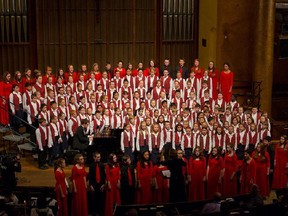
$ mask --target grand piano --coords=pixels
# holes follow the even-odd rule
[[[122,129],[109,130],[111,129],[105,131],[105,130],[101,133],[95,133],[94,136],[93,144],[88,150],[88,154],[97,151],[101,153],[102,162],[107,162],[108,157],[110,153],[114,153],[117,155],[121,155],[122,153],[120,146],[121,132],[124,130]]]

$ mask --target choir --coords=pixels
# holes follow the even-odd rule
[[[75,71],[73,65],[68,65],[68,71],[58,70],[57,76],[53,75],[51,67],[47,67],[44,75],[36,69],[34,77],[30,69],[26,69],[23,78],[18,70],[13,81],[9,72],[4,74],[4,79],[0,84],[0,102],[3,108],[11,111],[13,117],[10,122],[6,112],[0,112],[0,123],[4,125],[10,124],[15,130],[19,130],[19,118],[34,126],[28,127],[32,140],[37,144],[39,155],[39,167],[45,169],[46,157],[48,153],[50,162],[63,155],[67,149],[79,146],[79,132],[89,135],[101,132],[106,128],[123,130],[120,142],[121,150],[125,154],[123,166],[118,165],[117,155],[110,155],[108,163],[105,167],[99,164],[102,171],[95,170],[96,176],[99,172],[106,176],[94,180],[89,189],[99,192],[106,190],[106,208],[102,211],[110,215],[114,204],[135,202],[145,204],[156,202],[168,202],[167,195],[173,184],[163,177],[162,171],[170,168],[161,162],[168,159],[171,149],[181,150],[181,160],[184,164],[182,174],[185,187],[184,192],[189,200],[197,200],[212,197],[215,192],[219,191],[228,196],[237,194],[236,172],[241,171],[241,192],[246,193],[252,183],[258,184],[261,194],[266,197],[269,193],[268,178],[272,162],[275,168],[273,187],[277,188],[284,187],[288,178],[281,173],[286,170],[288,162],[287,137],[282,137],[276,148],[273,162],[266,150],[266,146],[260,142],[271,136],[270,120],[265,112],[260,112],[255,106],[250,110],[244,110],[232,93],[234,75],[228,63],[224,63],[222,72],[218,72],[213,62],[209,62],[207,69],[201,68],[199,59],[195,59],[193,67],[189,70],[185,65],[185,60],[181,58],[175,70],[171,67],[169,59],[165,59],[163,66],[157,68],[153,59],[146,69],[141,61],[135,70],[131,64],[126,69],[120,60],[114,70],[109,62],[105,65],[105,70],[100,72],[98,63],[93,64],[92,70],[88,71],[86,65],[82,65],[79,72]],[[86,175],[80,155],[73,168],[72,177],[74,189],[73,199],[75,211],[82,211],[82,204],[85,200],[79,197],[87,189]],[[58,198],[64,198],[65,192],[61,183],[61,163],[57,169],[58,188],[62,188]],[[120,188],[127,188],[127,193],[138,198],[134,201],[121,194]],[[207,192],[203,186],[207,184]],[[82,130],[77,133],[82,124]],[[89,176],[90,182],[93,176]]]

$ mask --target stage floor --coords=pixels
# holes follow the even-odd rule
[[[37,160],[34,159],[31,154],[27,153],[26,153],[25,157],[21,157],[22,172],[20,173],[15,173],[18,178],[18,186],[40,187],[54,187],[55,185],[54,171],[54,167],[50,167],[46,170],[42,170],[38,168],[38,165]],[[65,168],[66,178],[70,177],[72,168],[72,165],[70,165]],[[88,172],[88,167],[86,167],[86,171]]]

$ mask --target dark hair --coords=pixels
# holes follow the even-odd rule
[[[98,155],[102,156],[101,155],[101,153],[97,151],[93,153],[93,157],[97,156]]]
[[[126,163],[127,161],[130,157],[129,155],[125,154],[122,158],[123,163]]]
[[[230,64],[228,62],[224,62],[223,64],[223,68],[226,64],[230,69]]]
[[[217,147],[213,147],[210,155],[210,158],[217,158],[215,159],[219,160],[221,153],[221,149]],[[216,149],[217,150],[217,154],[214,156],[212,153],[213,149]]]
[[[44,107],[48,107],[47,106],[44,102],[43,104],[41,104],[40,109],[41,111]]]
[[[150,160],[150,152],[148,151],[144,151],[141,156],[140,164],[142,168],[145,168],[145,162],[149,163],[148,164],[149,169],[151,167],[149,166],[152,166],[152,164]],[[144,156],[146,152],[149,154],[149,158],[148,161],[145,161],[145,160]]]
[[[201,160],[204,159],[203,149],[199,146],[197,146],[194,150],[192,157],[194,159],[195,159],[197,158],[196,153],[197,148],[198,149],[200,153],[198,158]]]
[[[46,119],[45,118],[41,118],[38,120],[40,125],[41,124],[43,124],[41,123],[46,122]]]
[[[81,125],[87,124],[88,122],[88,120],[86,119],[82,119],[81,121]]]
[[[111,153],[110,155],[109,153],[108,160],[107,165],[108,163],[109,168],[112,168],[114,166],[118,166],[118,163],[113,161],[113,157],[117,155],[113,153]]]
[[[25,88],[30,87],[28,86],[32,86],[31,83],[27,82],[25,84]]]
[[[211,69],[212,69],[213,73],[215,73],[215,65],[214,61],[210,61],[209,62],[208,66],[208,70]],[[213,63],[213,68],[210,68],[209,66],[211,62]]]
[[[74,158],[74,164],[77,164],[80,157],[83,157],[83,155],[79,153],[75,155]]]
[[[256,159],[259,157],[261,158],[262,161],[268,160],[267,159],[265,155],[265,145],[264,147],[263,143],[258,143],[257,147],[255,148],[255,152],[253,158]],[[260,151],[258,151],[258,147],[260,147]],[[260,156],[259,155],[260,152]]]
[[[169,156],[172,160],[173,159],[177,158],[177,150],[173,149],[171,149],[171,151],[169,152]]]
[[[3,79],[6,83],[8,80],[6,78],[9,73],[11,77],[11,73],[9,71],[5,71],[3,74]],[[11,81],[11,78],[10,79]]]
[[[13,91],[14,91],[16,87],[20,87],[16,84],[13,84],[12,87]]]
[[[57,167],[58,169],[63,162],[64,161],[66,160],[62,158],[60,158],[54,161],[54,173],[57,169]]]
[[[177,124],[175,127],[175,132],[179,132],[178,131],[177,129],[180,125],[182,128],[181,132],[183,133],[183,126],[181,124]]]

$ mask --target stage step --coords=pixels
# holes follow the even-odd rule
[[[17,142],[19,142],[24,139],[22,138],[24,137],[16,135],[12,134],[4,136],[3,135],[3,140],[8,141]]]
[[[26,138],[30,137],[30,134],[28,133],[24,133],[23,132],[22,137]]]
[[[11,129],[1,126],[0,127],[0,133],[5,133],[9,131]]]
[[[30,143],[26,143],[18,145],[19,150],[34,151],[36,147],[37,146],[35,146]]]

